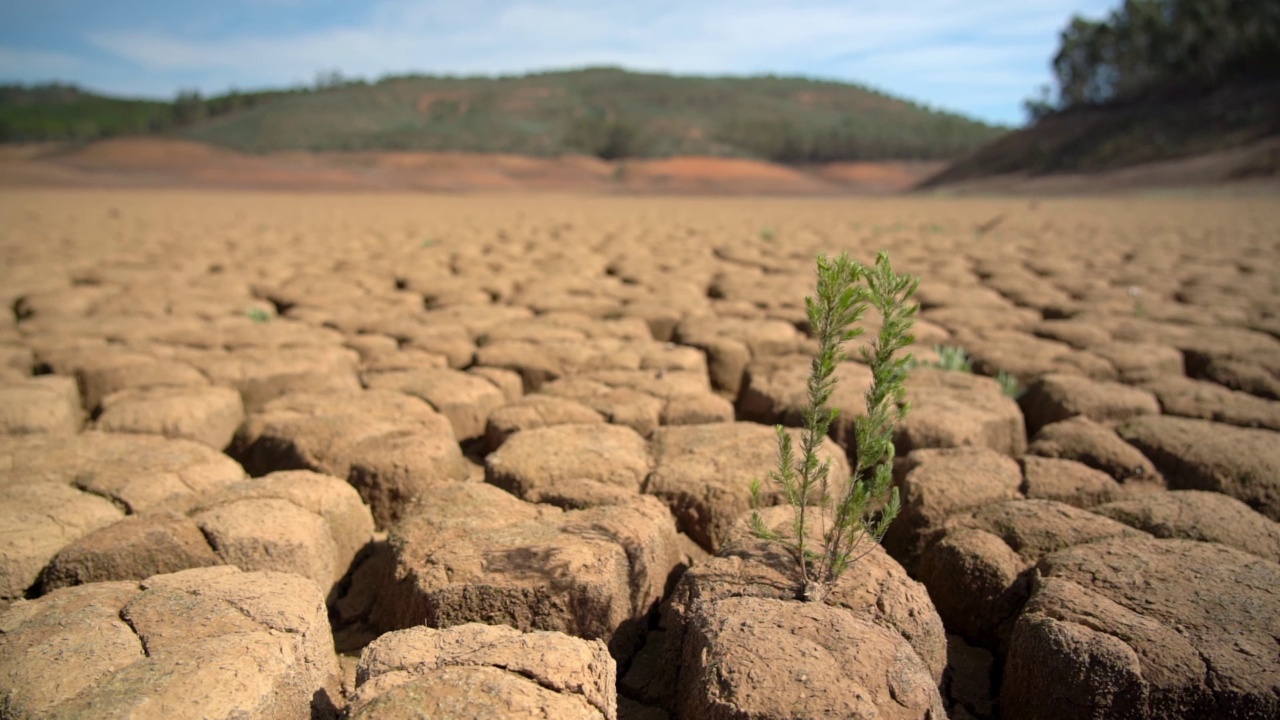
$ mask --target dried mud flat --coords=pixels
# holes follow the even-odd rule
[[[1267,198],[792,200],[14,191],[0,195],[0,289],[12,316],[0,326],[0,717],[873,718],[1277,718],[1280,704],[1280,207]],[[773,463],[772,423],[796,424],[810,347],[802,312],[816,253],[846,250],[867,261],[879,248],[922,279],[916,353],[926,363],[939,345],[965,347],[975,373],[919,368],[907,388],[912,411],[895,436],[904,511],[883,544],[842,579],[823,604],[800,603],[786,558],[744,532],[749,485]],[[846,419],[859,412],[867,369],[848,362],[836,400]],[[849,423],[841,422],[823,452],[845,473]],[[1002,370],[1018,379],[1016,398],[992,378]]]

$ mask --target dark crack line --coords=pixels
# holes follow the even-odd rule
[[[127,605],[119,611],[117,615],[121,622],[128,626],[137,638],[141,647],[145,657],[150,658],[151,654],[150,650],[145,639],[139,631],[131,619],[126,616]]]

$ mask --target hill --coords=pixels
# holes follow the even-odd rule
[[[1061,32],[1058,50],[1052,61],[1057,94],[1045,85],[1041,97],[1025,103],[1034,125],[997,140],[923,183],[926,188],[960,184],[995,189],[1023,179],[1043,188],[1050,177],[1085,176],[1102,185],[1172,185],[1207,184],[1277,174],[1280,163],[1280,4],[1243,0],[1126,0],[1097,21],[1075,16]]]
[[[194,93],[182,93],[172,102],[143,99],[113,97],[85,90],[74,85],[56,83],[31,86],[0,84],[0,143],[63,142],[84,142],[112,137],[162,134],[205,119],[245,109],[298,91],[268,91],[245,94],[234,92],[206,100]]]
[[[1280,175],[1280,82],[1241,88],[1227,88],[1202,96],[1144,100],[1100,106],[1081,106],[1046,116],[1033,125],[1011,133],[952,164],[919,185],[919,189],[943,188],[989,190],[1072,188],[1086,180],[1098,187],[1206,185]]]
[[[856,85],[799,78],[682,77],[597,68],[498,78],[394,77],[373,83],[333,81],[316,88],[201,98],[188,93],[173,103],[124,100],[77,91],[75,97],[43,97],[32,89],[10,87],[0,92],[0,139],[27,141],[89,139],[122,135],[155,134],[256,154],[284,151],[413,151],[499,153],[551,157],[563,154],[588,154],[609,160],[628,157],[654,158],[687,155],[752,158],[792,164],[883,159],[937,160],[958,157],[1005,133],[1005,129],[935,110]]]

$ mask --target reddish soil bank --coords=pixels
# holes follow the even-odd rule
[[[344,152],[340,153],[286,152],[255,156],[185,141],[154,139],[116,139],[73,148],[50,145],[27,147],[0,147],[0,185],[12,187],[149,187],[223,189],[435,191],[439,192],[556,191],[627,194],[745,194],[800,195],[882,194],[903,191],[941,168],[941,164],[908,162],[847,163],[797,168],[744,159],[700,157],[606,161],[584,156],[541,158],[497,154]]]

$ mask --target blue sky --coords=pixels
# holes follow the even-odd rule
[[[1051,79],[1048,66],[1060,30],[1075,12],[1096,18],[1110,10],[1118,0],[799,0],[787,3],[746,0],[367,0],[0,0],[0,82],[70,81],[97,90],[133,96],[170,98],[183,87],[208,93],[313,82],[318,72],[337,69],[347,76],[373,79],[390,74],[503,74],[608,64],[641,70],[696,74],[794,74],[864,83],[899,96],[995,122],[1017,124],[1023,120],[1021,101]]]

